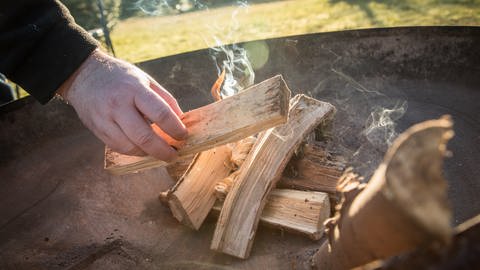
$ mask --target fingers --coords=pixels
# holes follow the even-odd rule
[[[180,118],[183,114],[183,112],[179,106],[178,103],[174,97],[166,90],[152,78],[148,76],[150,82],[150,86],[172,109]]]
[[[95,134],[103,141],[113,150],[120,153],[128,155],[139,156],[144,156],[147,154],[133,143],[124,133],[118,125],[114,121],[110,122],[104,121],[101,125],[103,131],[98,132],[101,134]]]
[[[141,93],[135,96],[135,104],[139,111],[144,114],[147,118],[156,124],[166,133],[173,138],[177,140],[183,140],[188,134],[187,129],[181,121],[178,116],[164,99],[155,93],[156,92],[150,91],[152,92]]]
[[[126,107],[119,108],[116,115],[115,120],[127,137],[144,152],[151,156],[165,161],[169,161],[175,159],[178,153],[160,137],[156,135],[150,126],[146,122],[137,110],[131,106],[124,106]]]

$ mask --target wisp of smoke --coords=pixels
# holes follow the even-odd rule
[[[366,127],[363,133],[366,137],[369,142],[373,145],[382,146],[390,146],[393,141],[397,135],[395,128],[396,124],[395,122],[403,116],[407,109],[407,102],[403,101],[402,103],[398,103],[393,107],[389,109],[378,106],[375,106],[372,111],[366,122]]]
[[[210,50],[210,54],[217,68],[218,76],[225,70],[225,79],[220,92],[222,97],[230,96],[250,86],[254,83],[255,75],[254,70],[247,54],[247,50],[238,45],[238,41],[233,38],[238,31],[240,24],[237,18],[243,10],[248,12],[249,5],[247,0],[238,0],[229,21],[214,21],[205,27],[211,32],[207,34],[203,34],[203,38]],[[165,10],[181,9],[182,4],[186,2],[196,9],[202,9],[209,12],[208,5],[208,1],[203,1],[199,0],[191,1],[157,0],[137,0],[134,5],[146,14],[153,15],[159,15],[165,13]],[[233,45],[224,45],[225,40]]]
[[[321,80],[313,91],[316,96],[323,100],[331,103],[338,109],[334,122],[334,132],[332,148],[346,158],[351,166],[367,179],[380,162],[384,154],[397,135],[396,124],[401,117],[406,113],[408,106],[401,92],[392,92],[395,97],[388,96],[377,85],[385,88],[382,77],[369,78],[366,82],[361,82],[338,68],[335,68],[336,62],[334,61],[330,70],[339,80]],[[339,54],[333,54],[340,58]]]
[[[249,60],[245,49],[237,45],[233,44],[228,46],[224,45],[220,45],[216,47],[211,48],[211,56],[216,65],[218,74],[225,70],[225,79],[220,94],[224,97],[233,95],[253,84],[255,78],[255,74],[250,61]]]
[[[237,1],[237,6],[232,13],[230,22],[222,22],[223,27],[215,27],[215,25],[210,25],[206,26],[213,32],[209,35],[213,40],[213,44],[204,37],[204,39],[210,48],[210,55],[216,66],[218,75],[225,71],[225,79],[220,94],[224,97],[233,95],[250,86],[254,83],[255,74],[250,60],[245,49],[238,45],[236,40],[233,40],[232,45],[225,45],[223,40],[231,41],[238,30],[240,26],[239,20],[237,18],[241,11],[248,11],[248,5],[247,1]],[[220,33],[224,38],[220,38]]]
[[[138,0],[134,2],[133,6],[146,14],[154,16],[160,15],[172,10],[181,11],[189,10],[194,9],[200,10],[204,9],[208,9],[207,1],[197,0],[191,0],[189,1],[185,0],[181,1],[175,0]]]
[[[170,2],[171,1],[165,0],[137,0],[134,6],[136,7],[146,14],[154,16],[155,15],[159,15],[163,13],[165,9],[174,8]]]

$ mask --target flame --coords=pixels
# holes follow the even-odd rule
[[[225,80],[225,76],[226,72],[224,67],[223,69],[217,80],[216,80],[211,89],[211,94],[216,102],[222,99],[221,93],[222,87],[223,84]]]

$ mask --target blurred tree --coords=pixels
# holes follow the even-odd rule
[[[123,19],[129,18],[129,17],[137,15],[140,10],[137,6],[137,0],[121,0],[120,9],[120,18]]]
[[[100,20],[100,14],[97,2],[97,0],[61,0],[61,2],[67,6],[75,20],[79,25],[88,30],[102,27]],[[104,13],[105,13],[109,28],[112,29],[119,17],[120,13],[120,7],[122,0],[103,0],[105,10]]]

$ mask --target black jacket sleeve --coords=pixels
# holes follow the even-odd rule
[[[0,73],[5,74],[8,78],[21,86],[43,104],[49,101],[63,82],[73,73],[98,45],[96,41],[84,30],[74,22],[73,18],[65,7],[59,2],[55,0],[7,0],[0,2]]]

